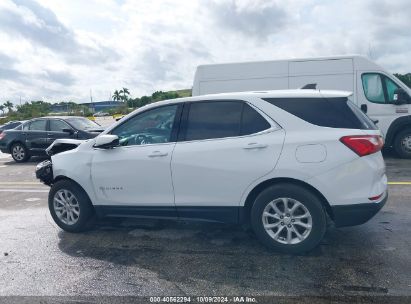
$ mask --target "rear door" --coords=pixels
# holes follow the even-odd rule
[[[35,119],[28,123],[24,128],[23,133],[26,137],[25,142],[27,148],[31,151],[35,153],[42,153],[48,146],[47,123],[47,119]]]
[[[176,206],[180,217],[194,217],[236,222],[238,218],[238,209],[242,195],[249,185],[257,179],[270,172],[275,166],[281,151],[284,138],[284,131],[265,115],[251,105],[243,101],[229,100],[200,101],[187,104],[183,113],[182,130],[174,151],[171,165]]]

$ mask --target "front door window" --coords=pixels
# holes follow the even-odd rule
[[[399,88],[399,87],[396,83],[386,76],[381,74],[375,73],[366,73],[362,75],[362,81],[364,93],[366,97],[370,102],[382,104],[393,104],[394,94],[395,90]]]
[[[169,105],[146,111],[128,120],[113,130],[111,134],[119,136],[120,145],[125,146],[153,144],[166,143],[171,141],[172,130],[178,105]]]

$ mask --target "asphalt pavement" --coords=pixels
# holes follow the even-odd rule
[[[294,256],[270,252],[258,242],[252,233],[237,226],[220,224],[150,220],[107,220],[98,222],[92,231],[80,234],[65,233],[55,225],[47,209],[48,187],[41,185],[34,177],[34,167],[42,159],[34,159],[24,164],[16,164],[11,158],[0,154],[0,296],[21,295],[52,296],[60,295],[107,296],[141,295],[145,296],[164,295],[191,295],[214,296],[230,295],[321,296],[411,296],[411,160],[399,160],[387,154],[386,158],[390,196],[386,206],[369,222],[360,226],[345,228],[329,227],[321,245],[309,254]]]

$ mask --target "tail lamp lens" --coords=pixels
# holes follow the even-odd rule
[[[345,136],[340,139],[341,142],[361,157],[375,153],[381,150],[383,146],[383,140],[381,136],[375,135],[354,135],[352,136]]]

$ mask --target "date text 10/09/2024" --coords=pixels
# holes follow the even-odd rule
[[[257,303],[257,299],[253,297],[241,296],[234,296],[230,297],[220,296],[213,296],[209,297],[205,296],[197,296],[193,297],[187,296],[166,296],[162,297],[150,297],[150,302],[153,303],[192,303],[190,302],[197,303]]]

